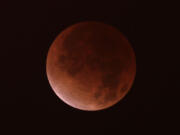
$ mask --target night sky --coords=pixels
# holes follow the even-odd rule
[[[144,133],[142,134],[153,133],[161,133],[167,130],[174,131],[171,127],[175,127],[175,123],[176,117],[174,117],[177,112],[174,107],[179,108],[175,104],[178,98],[174,91],[180,90],[178,84],[180,80],[178,76],[180,65],[178,44],[170,39],[170,35],[176,35],[176,32],[170,32],[174,24],[169,24],[174,21],[167,16],[172,16],[169,11],[171,9],[158,8],[157,4],[152,4],[144,3],[144,6],[134,0],[120,1],[115,3],[111,2],[98,2],[86,1],[82,2],[61,0],[60,2],[55,1],[27,3],[27,1],[21,2],[5,3],[1,5],[1,35],[2,40],[0,57],[1,59],[1,89],[0,97],[1,129],[5,129],[5,132],[22,133],[42,134],[47,133],[56,133],[64,135],[66,133],[99,134],[119,135],[124,133],[129,134]],[[55,94],[49,85],[46,74],[46,58],[48,50],[53,41],[60,32],[71,25],[82,21],[99,21],[113,26],[120,30],[128,39],[132,45],[136,55],[137,67],[136,77],[132,88],[125,98],[111,108],[96,112],[86,112],[75,109],[62,102]],[[174,96],[177,98],[172,98]]]

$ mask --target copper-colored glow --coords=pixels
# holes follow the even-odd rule
[[[102,23],[94,22],[82,22],[84,23],[79,23],[72,26],[63,31],[56,39],[51,46],[48,53],[47,62],[47,73],[48,79],[52,88],[58,97],[66,103],[73,107],[83,110],[95,111],[107,108],[113,105],[122,99],[127,93],[131,87],[135,77],[136,69],[135,55],[133,49],[128,41],[118,30],[111,26]]]

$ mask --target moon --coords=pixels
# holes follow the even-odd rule
[[[50,47],[48,53],[47,57],[46,66],[47,77],[51,87],[59,98],[67,104],[75,108],[86,111],[95,111],[104,109],[108,108],[112,106],[121,100],[128,92],[132,86],[133,82],[135,78],[136,70],[136,62],[135,55],[134,51],[129,42],[123,35],[119,30],[112,26],[99,22],[88,21],[75,24],[69,27],[60,33],[54,41]]]

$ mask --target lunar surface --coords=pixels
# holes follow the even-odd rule
[[[83,22],[71,26],[60,33],[52,44],[48,52],[46,69],[49,82],[52,88],[58,97],[63,101],[69,105],[75,108],[82,110],[91,111],[95,111],[105,109],[115,104],[123,98],[127,94],[131,87],[133,83],[135,77],[136,71],[136,64],[135,55],[133,50],[130,44],[126,38],[122,34],[122,33],[115,28],[109,25],[103,23],[97,22]]]

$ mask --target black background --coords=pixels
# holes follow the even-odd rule
[[[175,131],[171,128],[176,126],[175,122],[177,118],[173,117],[177,112],[174,107],[178,108],[177,102],[178,96],[174,91],[180,90],[178,85],[179,81],[179,50],[178,43],[174,40],[179,37],[174,26],[176,21],[172,19],[176,12],[176,8],[172,5],[165,5],[165,3],[142,3],[128,0],[130,1],[107,2],[77,1],[48,1],[41,2],[8,2],[1,5],[1,27],[2,40],[0,58],[1,56],[1,91],[0,97],[1,129],[5,129],[5,133],[13,132],[37,134],[39,132],[43,134],[47,133],[51,134],[56,133],[61,134],[74,133],[78,132],[84,134],[124,134],[122,133],[131,134],[142,133],[144,134],[162,132]],[[108,109],[96,112],[87,112],[78,110],[71,107],[59,100],[52,90],[48,82],[46,75],[46,58],[49,47],[57,35],[63,30],[69,26],[76,23],[89,20],[100,21],[111,25],[117,28],[129,39],[136,54],[137,66],[137,74],[132,89],[122,101]],[[173,40],[169,38],[173,35]]]

